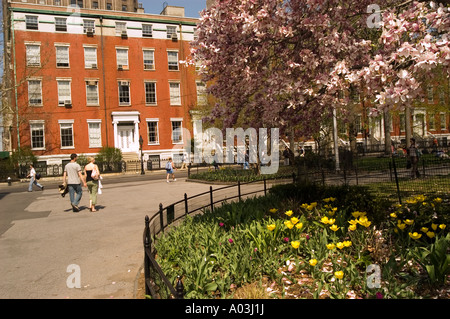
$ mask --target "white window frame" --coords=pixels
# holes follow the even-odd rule
[[[127,32],[127,23],[125,22],[117,22],[116,20],[115,25],[115,30],[116,36],[121,36],[123,31]]]
[[[441,112],[440,115],[440,127],[441,131],[443,131],[447,130],[447,114],[445,112]]]
[[[160,145],[159,138],[159,119],[157,118],[148,118],[146,119],[147,127],[147,137],[148,145]],[[156,141],[152,142],[150,140],[150,136],[149,125],[150,121],[152,123],[156,123]]]
[[[182,144],[184,143],[183,130],[183,119],[181,118],[172,118],[170,119],[171,123],[171,136],[172,144]],[[175,122],[179,122],[180,124],[180,132],[181,140],[174,142],[174,132],[175,134],[174,126],[173,126]]]
[[[40,50],[41,52],[40,45],[42,45],[38,42],[27,42],[25,43],[26,49],[26,65],[30,67],[40,67],[41,65],[41,57]]]
[[[84,57],[85,69],[96,69],[97,67],[97,47],[95,46],[84,46]],[[95,51],[95,63],[93,58],[94,54],[90,53],[87,56],[86,51],[86,49]],[[92,66],[94,65],[95,67]]]
[[[177,34],[177,26],[167,25],[166,27],[166,31],[167,39],[171,39],[172,38],[172,34],[178,35]]]
[[[128,80],[118,80],[118,96],[119,106],[130,106],[131,104],[131,88],[130,81]],[[125,81],[127,83],[128,91],[128,102],[121,102],[121,86],[126,86],[124,85]]]
[[[436,123],[436,113],[428,113],[428,123],[427,127],[429,131],[436,131],[437,128]]]
[[[152,38],[153,36],[153,26],[154,25],[150,24],[143,23],[142,26],[142,37]],[[150,32],[149,33],[147,29],[145,33],[144,31],[144,27],[148,27],[150,28]]]
[[[60,128],[60,145],[61,149],[73,149],[75,148],[74,141],[74,120],[58,120],[58,121]],[[72,146],[63,146],[63,139],[62,132],[63,128],[65,129],[69,128],[70,127],[72,133],[71,137],[72,141],[71,139]]]
[[[167,54],[168,68],[169,71],[179,71],[179,57],[178,50],[167,50]],[[175,62],[171,56],[172,54],[176,54],[176,64],[175,66]],[[175,68],[176,65],[176,70]]]
[[[30,128],[30,137],[31,149],[34,150],[45,150],[45,122],[42,120],[31,120],[30,122],[29,120]],[[42,131],[42,146],[36,147],[33,146],[33,132],[35,131]]]
[[[67,18],[59,17],[55,17],[55,32],[67,32]],[[62,28],[62,26],[64,26],[64,30],[58,30],[58,26],[60,28]],[[59,22],[63,22],[64,20],[64,24],[62,23],[57,23]]]
[[[154,71],[155,69],[155,49],[151,48],[143,48],[143,60],[144,70],[149,70]],[[150,60],[148,56],[146,58],[146,52],[148,55],[151,51],[152,59]],[[144,62],[147,61],[152,61],[152,63],[146,63]],[[150,67],[146,68],[146,64]]]
[[[56,65],[57,68],[70,68],[70,45],[68,44],[55,44]],[[58,62],[58,50],[60,49],[63,48],[67,49],[67,52],[66,57],[62,57],[65,58],[66,58],[67,63],[67,66],[59,65],[58,67],[58,63],[59,63],[63,64],[66,62],[61,62],[61,57],[59,57],[60,61]]]
[[[65,105],[65,101],[70,101],[70,103],[72,103],[71,86],[71,81],[73,81],[69,78],[57,78],[56,80],[57,84],[58,104],[58,106],[63,106]],[[60,90],[64,89],[60,86],[63,84],[59,82],[68,82],[69,88],[69,95],[61,95],[60,96],[61,92]]]
[[[153,106],[157,105],[157,81],[155,80],[145,80],[144,83],[144,87],[145,101],[145,105]],[[156,102],[152,103],[147,102],[147,83],[153,83],[154,85],[154,97],[155,101]]]
[[[26,30],[39,30],[39,18],[38,16],[30,15],[26,15],[25,18]],[[29,19],[32,19],[37,21],[35,22],[29,21]],[[36,25],[36,28],[30,26],[33,26]]]
[[[182,104],[181,101],[181,85],[179,81],[169,81],[169,89],[170,101],[170,105],[175,106],[179,106]],[[177,90],[177,95],[174,95],[174,90],[172,87],[172,85],[177,85],[178,89]]]
[[[95,33],[95,20],[91,19],[83,19],[83,33],[86,34],[88,28],[92,28],[93,32],[94,35]],[[90,26],[87,24],[91,24],[92,22],[92,26]]]
[[[31,78],[27,80],[28,88],[28,104],[31,106],[41,106],[43,105],[42,86],[42,79],[38,78]],[[39,92],[31,92],[30,87],[30,82],[39,82]],[[37,93],[39,96],[40,102],[38,103],[31,103],[31,99],[32,95],[36,95]]]
[[[87,120],[88,126],[89,146],[89,148],[101,148],[102,146],[102,132],[101,128],[102,120],[89,119]],[[98,137],[96,136],[96,132],[92,132],[91,129],[91,124],[98,124]],[[95,137],[95,140],[97,140],[97,143],[94,143],[94,140],[90,138]]]
[[[96,79],[87,79],[85,80],[86,94],[86,105],[91,106],[99,106],[99,97],[98,84],[98,80]],[[95,87],[96,101],[94,102],[89,102],[89,96],[88,98],[89,92],[89,87],[90,87],[93,86]]]
[[[129,68],[129,55],[128,57],[129,48],[123,47],[116,47],[116,61],[117,67],[118,69],[120,64],[124,70]],[[124,56],[119,56],[119,53],[125,55],[126,52],[126,57]],[[125,51],[125,53],[121,52],[118,51]]]

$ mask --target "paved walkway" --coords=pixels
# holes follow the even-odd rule
[[[0,196],[0,215],[10,214],[9,222],[1,219],[4,225],[0,225],[3,230],[0,234],[0,298],[49,299],[61,299],[68,298],[89,299],[112,298],[129,299],[134,297],[136,279],[139,274],[143,259],[142,237],[145,215],[151,215],[157,211],[159,203],[166,205],[183,198],[185,192],[189,196],[209,190],[210,184],[186,182],[184,178],[167,184],[163,172],[160,180],[132,181],[128,178],[122,182],[110,184],[105,179],[103,192],[98,199],[98,212],[93,213],[88,210],[89,195],[85,187],[81,204],[84,209],[78,213],[73,213],[70,207],[68,196],[62,199],[56,188],[46,188],[43,192],[39,191],[28,193],[24,184],[23,191]],[[81,288],[68,288],[67,279],[74,273],[66,271],[71,264],[79,266]]]

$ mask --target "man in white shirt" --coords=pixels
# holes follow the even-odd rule
[[[27,177],[30,177],[30,181],[28,189],[28,192],[32,192],[32,188],[33,184],[34,184],[40,188],[42,191],[44,188],[44,186],[43,186],[37,182],[36,176],[36,172],[34,168],[33,164],[30,164],[30,172]]]
[[[81,172],[82,170],[80,165],[76,162],[77,158],[77,154],[71,154],[71,162],[66,165],[64,169],[63,178],[63,184],[67,184],[69,191],[70,199],[73,211],[74,212],[79,212],[80,210],[78,206],[82,197],[82,188],[81,184],[82,182],[84,187],[88,187],[87,186],[86,182]]]

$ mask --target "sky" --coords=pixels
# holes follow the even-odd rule
[[[185,16],[187,17],[200,18],[199,12],[206,8],[206,0],[138,0],[138,2],[142,3],[145,11],[145,13],[156,14],[160,14],[166,4],[173,6],[180,6],[185,8]]]

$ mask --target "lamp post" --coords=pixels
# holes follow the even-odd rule
[[[145,173],[144,169],[143,156],[143,150],[142,148],[143,144],[143,140],[142,135],[140,135],[139,142],[140,146],[141,158],[141,175],[144,175]]]

